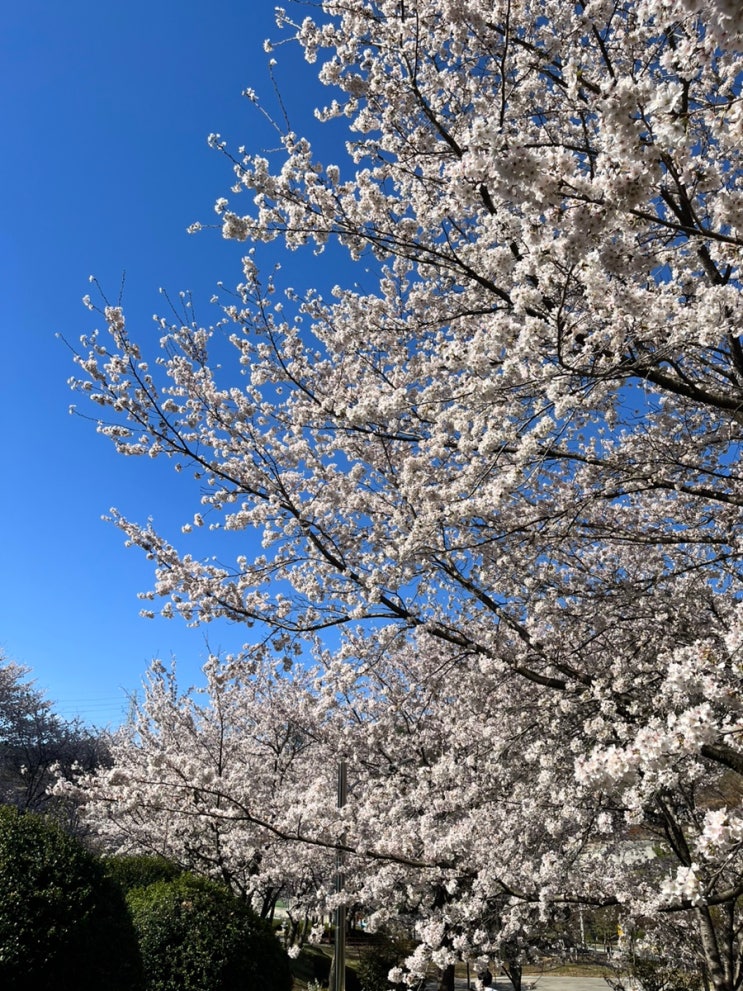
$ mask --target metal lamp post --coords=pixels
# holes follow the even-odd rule
[[[346,926],[346,906],[338,904],[335,911],[335,957],[334,978],[332,991],[345,991]],[[347,795],[347,770],[345,761],[341,760],[338,765],[337,790],[337,806],[340,810],[345,806]],[[343,860],[343,851],[339,848],[336,853],[335,893],[340,896],[344,889]]]

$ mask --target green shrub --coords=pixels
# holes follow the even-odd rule
[[[360,986],[363,991],[387,991],[391,986],[387,976],[389,972],[393,967],[397,966],[406,954],[395,941],[387,937],[380,937],[378,941],[374,942],[361,951],[357,971]]]
[[[141,968],[136,941],[122,893],[106,875],[99,861],[52,822],[10,807],[0,807],[0,986],[5,991],[98,991],[134,991],[141,986]]]
[[[128,893],[127,900],[138,937],[146,978],[146,991],[290,991],[291,979],[288,957],[268,925],[260,920],[246,905],[217,883],[185,874],[174,879],[132,889]]]
[[[330,959],[318,945],[304,945],[301,949],[298,956],[290,961],[291,972],[295,981],[308,985],[312,984],[327,987],[330,970]]]
[[[145,887],[156,882],[173,880],[184,872],[179,866],[163,857],[151,855],[118,855],[105,858],[103,864],[106,873],[120,888],[125,894],[135,887]]]

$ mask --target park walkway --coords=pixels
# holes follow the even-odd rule
[[[609,984],[601,977],[559,976],[544,975],[540,976],[527,975],[524,979],[523,988],[534,986],[534,991],[610,991]],[[491,987],[495,991],[512,991],[512,985],[506,979],[498,978]],[[457,978],[455,982],[455,991],[466,991],[467,983],[464,978]],[[474,980],[471,985],[474,989]]]

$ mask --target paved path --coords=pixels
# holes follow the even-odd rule
[[[602,977],[559,976],[544,975],[540,976],[526,975],[523,980],[522,988],[526,991],[527,987],[534,986],[535,991],[610,991],[609,986]],[[499,977],[492,985],[493,991],[513,991],[511,983]],[[465,979],[457,978],[455,983],[456,991],[466,991],[467,983]],[[471,985],[474,989],[474,979]]]

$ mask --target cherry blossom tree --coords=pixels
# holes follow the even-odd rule
[[[155,562],[156,583],[146,597],[193,623],[224,617],[253,629],[255,664],[276,652],[288,667],[312,643],[332,636],[337,701],[355,693],[358,720],[339,704],[335,731],[351,755],[373,729],[394,758],[343,814],[345,845],[376,865],[369,897],[382,907],[384,886],[403,889],[419,917],[420,959],[450,964],[453,953],[489,952],[559,904],[615,905],[643,919],[674,913],[696,927],[709,979],[718,991],[738,989],[741,975],[740,657],[743,353],[741,326],[743,13],[731,0],[599,0],[571,5],[553,0],[326,0],[301,22],[279,10],[279,24],[302,48],[331,93],[318,118],[349,131],[334,163],[319,162],[309,139],[285,130],[277,156],[234,152],[218,134],[210,139],[234,164],[233,198],[216,203],[224,237],[250,243],[236,291],[217,299],[221,316],[206,328],[189,316],[159,322],[160,357],[149,357],[145,333],[130,335],[120,306],[103,307],[108,331],[82,339],[77,387],[103,408],[98,428],[124,454],[167,458],[204,484],[197,512],[183,523],[182,549],[155,527],[112,514],[126,536]],[[362,283],[299,291],[260,274],[261,245],[273,241],[356,260]],[[414,715],[410,781],[396,746],[404,739],[381,711],[385,693],[365,659],[390,657],[413,698],[427,698],[425,733],[440,734],[432,761]],[[192,552],[188,534],[204,525],[239,544],[233,564]],[[662,840],[666,857],[639,861],[622,853],[629,832]],[[317,804],[311,804],[314,836],[339,842]],[[409,873],[418,871],[433,899],[418,895]]]
[[[420,653],[398,644],[396,630],[378,638],[361,637],[356,646],[364,651],[364,661],[327,655],[311,670],[299,665],[291,674],[255,665],[249,674],[233,661],[223,668],[213,659],[206,668],[207,688],[180,695],[173,674],[154,664],[136,720],[112,744],[113,766],[61,791],[86,799],[88,818],[110,851],[148,851],[162,854],[190,868],[220,878],[267,911],[279,892],[293,917],[326,914],[337,903],[331,886],[336,849],[344,851],[345,901],[363,906],[372,925],[418,931],[429,943],[439,931],[438,943],[421,950],[413,964],[418,973],[433,962],[445,970],[454,958],[474,956],[487,931],[494,950],[511,949],[520,926],[502,932],[507,899],[501,897],[499,907],[472,887],[475,850],[481,862],[489,861],[496,804],[505,800],[504,820],[517,804],[517,785],[491,770],[500,757],[483,740],[477,725],[496,718],[493,702],[482,696],[480,672],[466,674],[458,661],[437,650],[436,642]],[[337,762],[342,758],[349,764],[350,794],[343,810],[337,808],[334,791]],[[534,833],[550,844],[552,836],[535,821]],[[457,705],[453,674],[467,701]],[[479,917],[480,936],[474,940],[468,931]],[[453,743],[452,722],[460,729]],[[513,836],[515,851],[524,845]],[[442,909],[450,920],[442,926]]]
[[[305,738],[296,720],[302,711],[301,698],[305,676],[279,682],[270,672],[247,679],[234,679],[213,657],[205,668],[205,687],[180,693],[174,671],[154,661],[145,684],[144,702],[134,705],[131,721],[111,738],[112,765],[72,784],[60,783],[58,791],[85,800],[87,819],[94,827],[103,850],[113,853],[146,852],[168,857],[186,869],[223,881],[265,916],[272,916],[279,894],[288,904],[306,890],[314,891],[324,883],[324,863],[315,863],[306,854],[294,872],[286,870],[280,815],[289,795],[294,805],[298,791],[321,774],[308,759],[311,740]]]
[[[553,953],[561,948],[544,937],[565,910],[579,906],[618,906],[626,933],[640,927],[651,946],[676,947],[703,885],[713,906],[727,899],[741,873],[734,835],[716,848],[710,845],[710,827],[736,828],[725,774],[714,775],[678,729],[646,747],[645,764],[633,767],[625,752],[621,783],[599,787],[580,770],[596,756],[595,740],[585,729],[585,697],[573,709],[563,701],[558,721],[540,690],[503,672],[497,677],[424,636],[415,649],[392,630],[346,642],[345,655],[329,654],[312,671],[298,665],[290,675],[270,670],[208,667],[208,700],[178,695],[171,675],[154,670],[135,733],[123,734],[113,749],[114,767],[83,783],[90,819],[115,850],[153,850],[223,879],[267,908],[281,886],[294,917],[332,910],[333,853],[339,844],[345,853],[346,901],[363,905],[373,925],[415,930],[421,944],[409,964],[413,977],[433,964],[445,970],[457,959],[505,958],[514,974],[536,945]],[[335,808],[335,763],[342,756],[349,764],[350,798],[341,812]],[[665,786],[637,787],[658,773],[664,750]],[[691,956],[700,937],[695,924],[683,947]],[[712,910],[713,930],[723,937],[726,927]],[[703,660],[695,657],[693,670],[704,679]],[[692,855],[697,862],[692,873],[683,865]],[[671,710],[659,699],[658,712]]]

